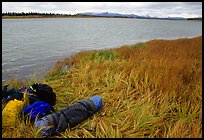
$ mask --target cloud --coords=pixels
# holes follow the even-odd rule
[[[84,12],[115,12],[123,14],[129,14],[146,15],[162,17],[173,16],[197,17],[199,16],[202,17],[202,2],[2,2],[2,12],[41,12],[70,14],[74,14]]]

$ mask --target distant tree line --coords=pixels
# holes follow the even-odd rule
[[[47,16],[71,16],[67,14],[60,14],[50,13],[46,13],[32,12],[25,13],[23,12],[19,13],[15,12],[6,12],[1,14],[3,15],[1,16],[28,16],[32,15]]]
[[[200,17],[196,18],[187,18],[187,20],[202,20],[202,18]]]

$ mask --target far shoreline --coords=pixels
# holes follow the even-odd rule
[[[189,21],[198,22],[202,22],[202,20],[198,20],[186,19],[181,20],[181,19],[176,20],[174,19],[170,19],[154,18],[137,18],[121,17],[113,17],[97,16],[44,16],[35,15],[31,16],[2,16],[2,19],[23,19],[30,18],[28,19],[37,18],[116,18],[131,19],[140,19],[155,20],[162,20],[177,21]]]

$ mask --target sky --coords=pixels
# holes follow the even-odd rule
[[[164,17],[182,17],[187,18],[198,17],[202,17],[202,2],[2,2],[2,12],[31,12],[48,13],[69,14],[74,14],[86,12],[110,12],[124,14],[133,14],[142,16],[146,15],[159,17],[163,18]]]

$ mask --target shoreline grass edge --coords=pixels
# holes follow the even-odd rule
[[[154,138],[201,138],[202,136],[202,36],[191,38],[184,38],[172,40],[152,40],[131,45],[125,45],[119,48],[100,50],[84,51],[73,55],[58,62],[43,80],[37,81],[48,84],[55,90],[57,97],[57,102],[54,108],[59,110],[77,101],[94,95],[98,95],[102,97],[104,104],[101,110],[92,117],[81,123],[75,127],[65,131],[59,136],[52,136],[56,138],[87,138],[91,137],[98,138],[127,138],[131,137]],[[22,137],[26,138],[39,137],[32,131],[32,127],[25,126],[22,122],[18,122],[22,125],[16,124],[12,131],[2,128],[2,137],[6,138],[11,137]],[[17,88],[29,85],[36,81],[34,79],[30,81],[13,81],[9,84]]]

